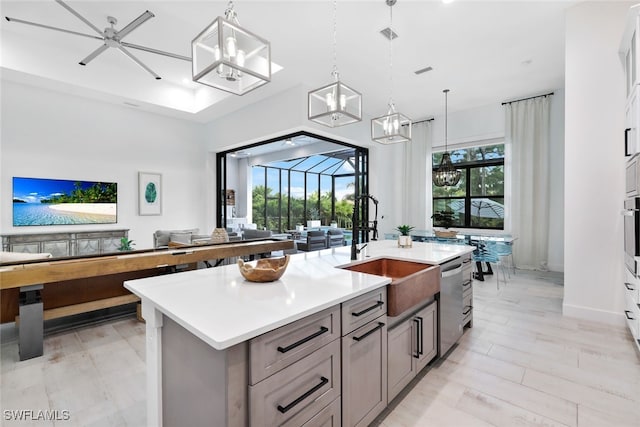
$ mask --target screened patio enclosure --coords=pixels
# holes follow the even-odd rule
[[[355,195],[367,193],[368,181],[367,176],[368,150],[316,135],[300,132],[233,151],[218,154],[219,173],[218,178],[219,195],[226,194],[230,188],[235,191],[236,209],[229,209],[226,197],[219,197],[218,211],[220,224],[228,224],[230,216],[247,216],[257,228],[282,233],[301,225],[306,226],[309,220],[320,221],[320,225],[351,228]],[[357,212],[357,217],[363,220],[368,217],[368,212]],[[242,206],[243,197],[247,204]]]

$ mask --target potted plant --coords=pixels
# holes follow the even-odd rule
[[[296,231],[300,232],[304,231],[304,227],[302,223],[297,223],[296,226]]]
[[[120,251],[132,251],[133,249],[134,241],[130,240],[126,237],[122,237],[120,240],[120,247],[117,249]]]
[[[400,236],[398,238],[398,246],[403,248],[408,247],[412,247],[412,240],[410,235],[410,231],[414,229],[415,227],[407,225],[400,225],[395,229],[400,232]]]
[[[447,238],[456,236],[457,232],[453,230],[449,231],[448,229],[454,224],[455,213],[451,209],[447,208],[447,209],[435,212],[431,217],[434,221],[434,226],[437,220],[438,224],[445,228],[445,231],[439,230],[434,230],[435,235],[438,237],[445,237]]]
[[[307,227],[308,229],[313,228],[318,228],[321,226],[319,210],[315,207],[309,207],[307,210]]]

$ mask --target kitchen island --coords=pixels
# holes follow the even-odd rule
[[[263,284],[246,282],[235,265],[124,282],[125,287],[141,298],[143,316],[146,322],[147,398],[147,424],[151,426],[207,423],[211,425],[300,425],[307,422],[308,411],[297,412],[296,404],[305,399],[312,400],[313,411],[340,413],[340,337],[356,332],[355,341],[386,331],[385,289],[392,279],[337,268],[351,263],[349,247],[292,255],[287,271],[277,282]],[[470,253],[474,247],[414,242],[413,248],[398,248],[395,241],[370,242],[359,255],[360,260],[387,257],[438,265]],[[315,375],[321,382],[311,387],[292,384],[295,389],[308,391],[272,412],[262,407],[275,393],[262,390],[276,377],[283,384],[325,368],[327,374]],[[260,353],[261,345],[267,346],[269,334],[304,337],[315,328],[319,331],[311,335],[322,337],[319,343],[305,337],[274,353],[283,357],[260,364],[252,355]],[[341,307],[349,306],[354,316],[363,316],[347,331]],[[386,363],[386,334],[376,351],[384,350]],[[294,377],[287,380],[280,375],[290,371]],[[386,374],[384,402],[386,406]]]

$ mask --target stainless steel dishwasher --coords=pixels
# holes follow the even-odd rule
[[[457,341],[462,335],[463,329],[463,263],[461,257],[456,258],[441,265],[441,284],[439,306],[439,335],[438,356],[443,357]]]

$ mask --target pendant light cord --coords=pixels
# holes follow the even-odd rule
[[[448,152],[447,149],[448,129],[448,95],[449,89],[442,90],[445,94],[445,153]]]
[[[390,28],[389,41],[389,51],[390,73],[390,94],[389,99],[390,104],[389,105],[391,109],[395,110],[393,99],[393,37],[394,33],[393,28],[393,4],[390,4],[389,8],[390,12],[390,25],[389,30]]]
[[[333,69],[332,74],[334,77],[335,81],[339,81],[339,74],[337,66],[337,0],[334,0],[333,5]]]

